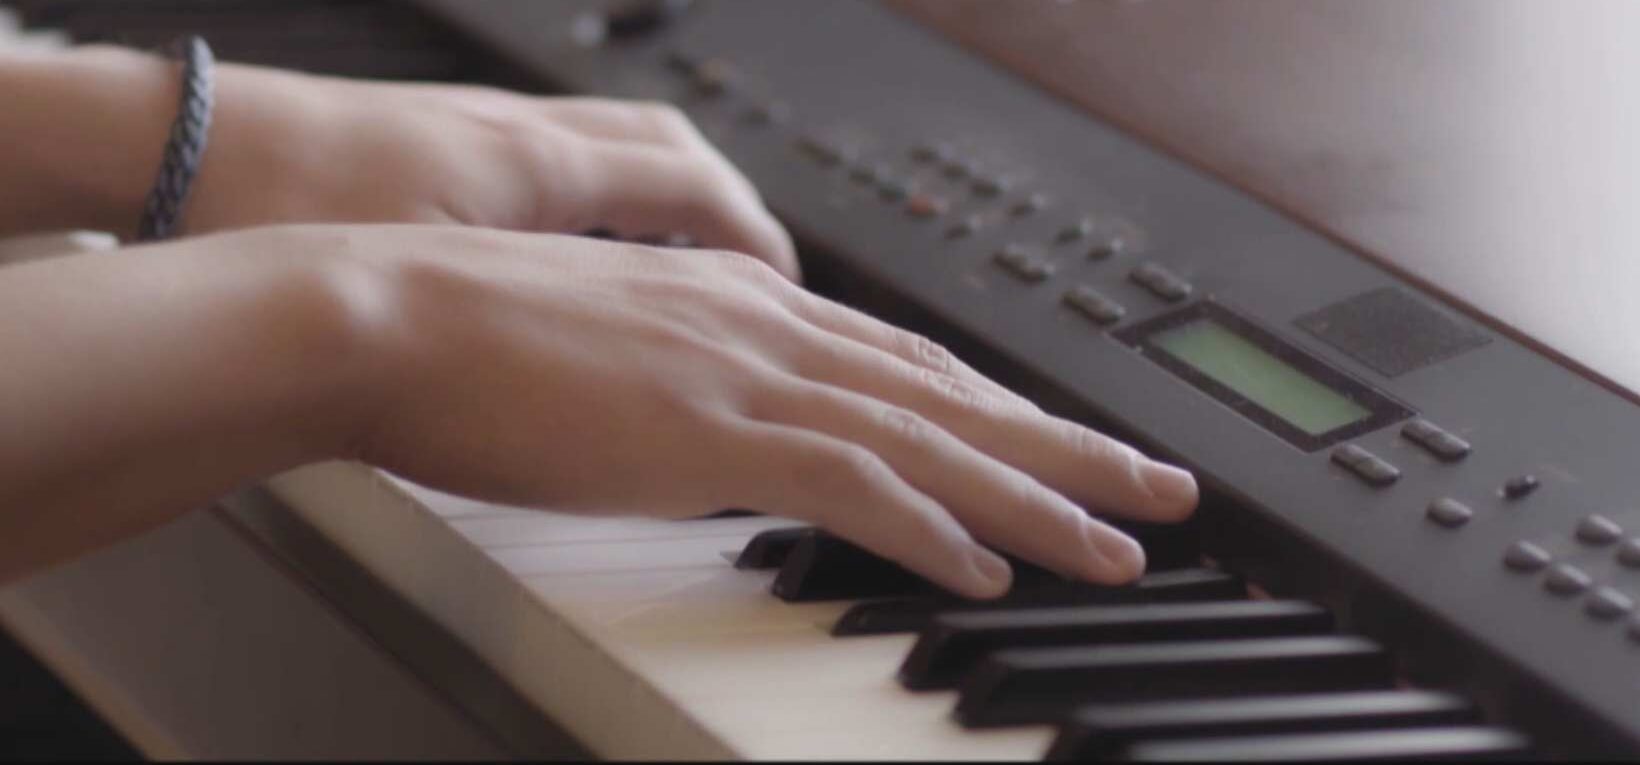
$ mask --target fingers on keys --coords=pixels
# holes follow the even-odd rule
[[[863,447],[876,456],[897,480],[933,501],[969,533],[994,546],[1074,577],[1105,583],[1122,583],[1137,577],[1144,569],[1144,554],[1133,541],[1099,521],[1020,470],[988,456],[916,412],[847,389],[794,379],[757,404],[752,417],[816,432]]]

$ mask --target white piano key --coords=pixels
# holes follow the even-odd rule
[[[915,694],[901,689],[893,679],[912,636],[836,639],[825,630],[848,603],[785,604],[767,593],[773,571],[737,571],[723,558],[775,519],[725,519],[687,523],[560,516],[544,521],[543,544],[483,549],[472,540],[492,531],[463,534],[455,529],[481,518],[526,518],[447,501],[357,465],[316,465],[278,477],[271,485],[295,510],[442,624],[597,754],[613,758],[1025,759],[1041,757],[1053,735],[1047,726],[972,733],[949,719],[954,694]],[[735,532],[702,535],[697,523]]]

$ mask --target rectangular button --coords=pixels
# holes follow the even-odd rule
[[[1471,445],[1466,441],[1424,419],[1416,419],[1403,426],[1401,433],[1403,437],[1419,445],[1443,461],[1457,461],[1465,457],[1471,450]]]
[[[1423,761],[1470,759],[1495,761],[1528,757],[1531,752],[1528,740],[1517,732],[1491,727],[1444,727],[1426,729],[1210,738],[1192,740],[1144,742],[1129,748],[1123,760],[1133,762],[1226,761],[1266,762],[1371,761],[1403,760]]]
[[[1332,461],[1344,467],[1372,486],[1383,487],[1394,483],[1400,478],[1400,471],[1394,466],[1361,447],[1354,444],[1346,444],[1335,449],[1331,455]]]
[[[1263,638],[1063,648],[1013,649],[993,653],[969,674],[962,686],[955,717],[967,728],[1054,722],[1084,703],[1244,696],[1388,688],[1393,680],[1389,655],[1375,642],[1358,636],[1331,636]]]
[[[1012,274],[1024,281],[1033,283],[1045,280],[1055,272],[1051,263],[1018,247],[1008,246],[995,255],[995,262]]]
[[[1049,761],[1116,760],[1124,748],[1139,741],[1253,735],[1461,725],[1474,722],[1477,714],[1470,702],[1450,693],[1412,690],[1404,691],[1374,691],[1326,694],[1093,705],[1078,709],[1064,725],[1045,757]]]
[[[1125,316],[1125,308],[1092,288],[1084,285],[1067,292],[1062,301],[1085,317],[1101,325],[1109,325],[1118,322]]]
[[[910,632],[921,632],[936,614],[1004,608],[1216,601],[1246,598],[1246,586],[1238,577],[1218,570],[1198,568],[1163,571],[1144,575],[1132,585],[1113,587],[1065,580],[1032,582],[1029,573],[1016,574],[1015,587],[1001,599],[989,601],[973,601],[938,595],[867,601],[854,605],[839,618],[831,631],[837,637]]]
[[[1289,636],[1326,633],[1334,627],[1331,615],[1321,607],[1300,601],[1250,600],[1223,602],[970,611],[936,615],[901,666],[898,676],[903,686],[915,690],[952,687],[978,662],[994,651],[1013,648],[1214,639],[1240,637]]]
[[[1146,263],[1133,270],[1130,274],[1130,279],[1163,300],[1170,302],[1178,302],[1188,297],[1194,291],[1190,284],[1158,264]]]

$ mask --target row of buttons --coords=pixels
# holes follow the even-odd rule
[[[1552,564],[1554,558],[1547,550],[1531,542],[1519,541],[1506,550],[1503,560],[1507,568],[1524,573],[1534,573],[1548,568],[1543,587],[1551,593],[1565,597],[1579,595],[1594,587],[1593,576],[1568,563]],[[1602,620],[1611,620],[1635,610],[1634,599],[1611,586],[1601,586],[1593,589],[1584,605],[1585,612],[1592,617]],[[1629,567],[1640,567],[1640,539],[1631,539],[1620,549],[1619,560]],[[1630,621],[1628,631],[1631,638],[1640,640],[1640,616]]]
[[[1468,442],[1423,419],[1414,419],[1402,428],[1401,435],[1424,449],[1443,461],[1451,462],[1460,460],[1469,454],[1472,447]],[[1333,451],[1332,460],[1355,474],[1370,485],[1377,487],[1389,486],[1397,481],[1401,472],[1393,465],[1356,444],[1346,444]],[[1468,518],[1457,507],[1443,505],[1438,521],[1446,525],[1461,525]],[[1534,489],[1537,480],[1530,476],[1518,476],[1505,485],[1505,493],[1513,498],[1527,492],[1510,492],[1509,485],[1528,480]],[[1434,520],[1437,514],[1432,505],[1431,516]]]

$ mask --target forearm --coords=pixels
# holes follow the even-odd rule
[[[157,57],[110,47],[97,46],[50,52],[0,50],[0,194],[0,236],[26,232],[77,229],[107,230],[125,237],[134,232],[146,191],[157,171],[177,95],[176,74],[168,63]]]
[[[258,252],[257,236],[236,236],[75,257],[0,269],[0,357],[6,360],[0,384],[0,582],[156,525],[246,482],[295,465],[342,454],[370,360],[357,312],[361,282],[332,256]]]

